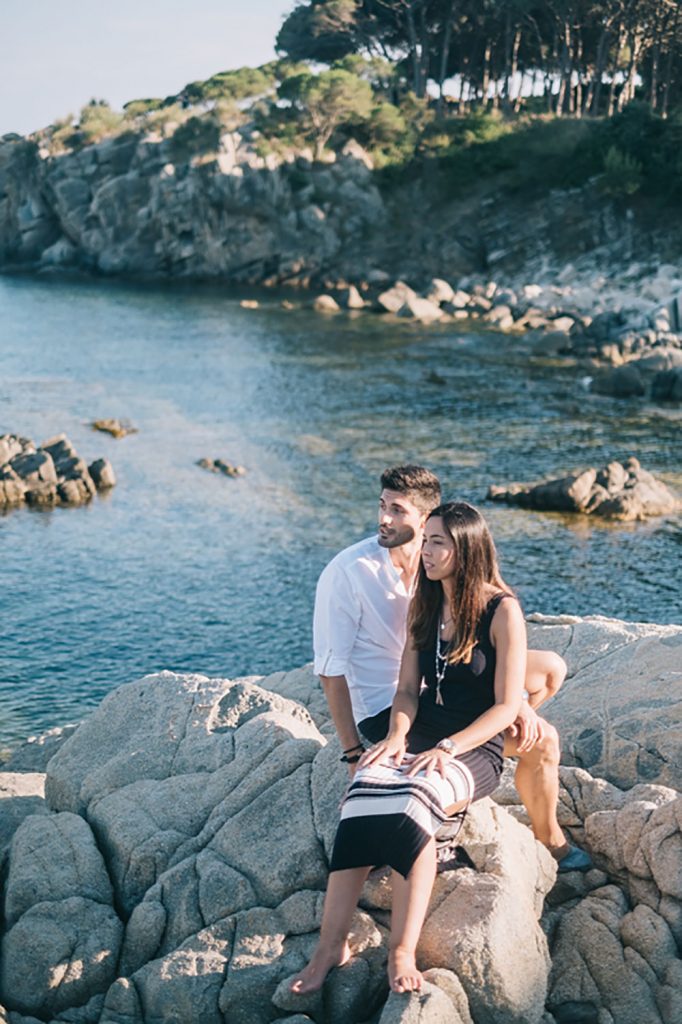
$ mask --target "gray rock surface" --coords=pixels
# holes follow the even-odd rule
[[[16,831],[26,817],[47,813],[44,798],[44,774],[40,772],[17,773],[9,771],[0,771],[0,866]]]
[[[327,870],[345,775],[321,690],[309,666],[261,679],[225,680],[161,673],[115,690],[56,750],[47,767],[46,806],[24,819],[15,832],[7,866],[0,998],[16,1024],[38,1019],[75,1024],[145,1024],[153,1007],[154,1019],[265,1024],[280,1018],[354,1024],[366,1021],[526,1023],[579,1020],[677,1022],[682,989],[677,951],[682,943],[682,814],[678,793],[679,714],[675,719],[682,629],[591,618],[530,617],[530,643],[565,654],[570,676],[546,712],[563,733],[566,754],[609,778],[597,778],[580,767],[561,768],[560,820],[568,835],[592,854],[596,867],[586,874],[555,876],[554,862],[522,823],[510,776],[496,795],[506,808],[485,800],[474,806],[460,840],[476,866],[438,875],[417,955],[427,983],[421,996],[386,999],[385,968],[391,892],[386,871],[371,875],[353,922],[350,962],[330,975],[321,993],[301,999],[289,993],[289,980],[310,955],[319,929]],[[15,780],[32,778],[6,773],[7,806],[23,798]]]
[[[64,433],[44,442],[39,448],[29,439],[9,434],[0,438],[0,508],[26,503],[33,506],[78,505],[88,502],[98,490],[111,487],[116,483],[111,464],[105,458],[93,464],[99,483],[95,482],[85,462],[79,456]]]
[[[487,499],[536,510],[576,513],[623,521],[641,520],[654,516],[669,515],[680,510],[682,502],[664,483],[642,468],[636,458],[632,457],[622,464],[614,461],[599,469],[591,468],[560,478],[536,484],[512,484],[508,486],[490,486]]]
[[[568,662],[568,677],[559,693],[542,713],[558,728],[561,737],[563,762],[579,766],[624,788],[640,783],[657,783],[682,790],[682,771],[679,754],[682,744],[682,627],[632,623],[598,617],[546,616],[534,615],[529,618],[529,646],[558,651]]]

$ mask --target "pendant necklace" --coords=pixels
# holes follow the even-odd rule
[[[440,631],[437,631],[435,650],[435,664],[436,688],[436,694],[435,703],[442,706],[444,703],[441,691],[441,686],[444,680],[448,665],[447,658],[447,653],[449,645],[449,641],[444,641],[444,645],[441,650],[441,638],[440,634],[446,623],[441,623]]]

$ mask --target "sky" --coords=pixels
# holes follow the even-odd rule
[[[175,94],[188,82],[204,79],[221,70],[263,63],[274,58],[274,39],[284,16],[295,6],[295,0],[0,0],[0,25],[4,52],[0,64],[0,135],[10,132],[25,134],[71,114],[75,115],[92,98],[105,99],[118,109],[130,99]]]

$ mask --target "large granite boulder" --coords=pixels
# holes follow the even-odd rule
[[[636,458],[632,457],[622,464],[614,461],[599,469],[591,468],[560,478],[536,484],[512,484],[508,486],[490,486],[487,499],[536,510],[578,513],[623,521],[642,520],[653,516],[668,515],[680,510],[682,502],[664,483],[642,468]]]
[[[263,679],[224,680],[162,673],[119,688],[59,746],[47,766],[47,814],[26,817],[14,835],[7,875],[1,999],[11,1013],[90,1024],[140,1024],[147,1019],[265,1024],[294,1013],[324,1024],[354,1024],[381,1012],[387,996],[386,962],[389,898],[386,876],[369,880],[352,926],[350,963],[331,974],[321,993],[304,998],[291,995],[287,981],[309,958],[319,929],[331,846],[347,777],[336,739],[325,739],[306,708],[322,710],[320,690],[308,668]],[[526,828],[488,800],[470,815],[465,840],[474,868],[439,875],[419,950],[420,966],[434,970],[433,985],[416,1002],[420,1019],[479,1019],[532,1024],[543,1017],[550,963],[538,917],[555,875],[554,862]],[[298,693],[299,703],[283,692]]]
[[[570,836],[590,852],[597,867],[586,873],[561,874],[547,901],[543,922],[549,941],[552,963],[547,1007],[558,1024],[609,1021],[619,1024],[671,1024],[679,1019],[682,1008],[682,974],[678,952],[682,944],[682,799],[677,791],[664,786],[640,784],[625,791],[578,768],[564,767],[560,771],[559,821]],[[515,818],[526,817],[510,782],[497,793]]]
[[[561,654],[568,663],[568,677],[558,694],[543,710],[543,715],[557,727],[561,737],[563,762],[579,766],[620,786],[628,788],[638,783],[657,783],[682,789],[682,768],[680,757],[682,746],[682,627],[623,622],[598,616],[586,617],[532,615],[529,619],[529,645]]]

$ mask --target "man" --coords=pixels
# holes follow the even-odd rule
[[[439,478],[422,466],[407,465],[390,468],[382,474],[377,536],[366,539],[340,552],[321,573],[316,594],[314,621],[315,670],[319,675],[351,777],[364,747],[363,738],[375,743],[386,735],[406,634],[407,613],[420,559],[424,524],[430,512],[441,503]],[[559,689],[567,670],[562,658],[551,652],[529,651],[526,681],[527,696],[517,718],[505,737],[505,755],[518,758],[515,780],[535,835],[559,862],[559,871],[585,870],[592,865],[587,854],[567,843],[557,820],[559,741],[557,731],[537,714],[536,709]]]

